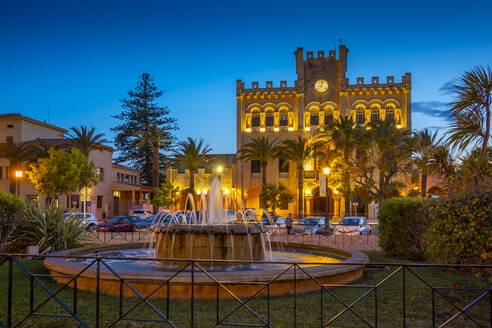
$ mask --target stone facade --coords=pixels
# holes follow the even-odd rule
[[[342,117],[350,117],[357,124],[363,125],[376,118],[393,120],[398,128],[411,130],[411,73],[402,76],[401,81],[396,82],[393,76],[388,76],[383,83],[379,77],[373,77],[367,84],[361,76],[352,84],[346,76],[349,50],[343,45],[339,45],[338,56],[335,50],[330,50],[327,57],[323,51],[318,51],[316,55],[310,51],[305,53],[301,47],[294,52],[297,77],[293,86],[288,86],[287,81],[280,81],[280,85],[274,85],[272,81],[267,81],[264,87],[260,87],[258,82],[253,82],[250,88],[241,80],[236,81],[237,115],[237,147],[238,151],[245,144],[262,135],[279,141],[297,138],[300,134],[309,140],[332,121]],[[259,207],[259,195],[261,186],[260,175],[252,166],[252,162],[238,159],[236,163],[237,167],[236,188],[240,191],[246,207]],[[318,163],[314,162],[306,165],[304,210],[306,214],[322,215],[325,211],[324,198],[319,195],[319,177],[323,170]],[[297,191],[296,167],[291,163],[288,170],[280,170],[279,160],[270,162],[267,169],[267,182],[272,183],[282,182],[295,195]],[[330,212],[335,216],[343,215],[345,211],[343,198],[328,190]],[[295,215],[297,206],[295,201],[281,211],[281,216],[290,212]]]

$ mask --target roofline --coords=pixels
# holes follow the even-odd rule
[[[142,172],[138,169],[133,168],[129,167],[128,167],[124,165],[113,163],[112,162],[112,167],[124,169],[130,170],[135,172],[139,173]]]
[[[65,134],[69,131],[67,130],[51,124],[27,117],[20,114],[10,113],[6,113],[8,114],[1,114],[0,116],[0,120],[13,120],[11,119],[18,120],[24,120],[34,124],[40,125],[51,129],[56,130]]]

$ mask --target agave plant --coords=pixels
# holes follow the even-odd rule
[[[24,217],[19,222],[10,244],[11,248],[21,250],[30,245],[37,245],[42,254],[73,248],[86,246],[90,241],[89,237],[85,234],[83,223],[81,218],[73,217],[64,218],[62,209],[52,206],[45,208],[38,206],[33,206],[26,209]]]

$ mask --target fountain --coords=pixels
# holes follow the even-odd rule
[[[212,183],[207,198],[203,193],[199,200],[199,209],[195,211],[193,195],[189,194],[186,201],[193,211],[179,211],[163,210],[156,215],[151,227],[151,242],[100,246],[63,251],[54,254],[68,258],[46,258],[44,264],[60,283],[68,282],[68,275],[75,275],[83,271],[77,279],[77,288],[92,291],[99,290],[103,293],[117,296],[122,293],[126,296],[135,297],[135,292],[126,288],[121,290],[120,278],[131,282],[132,286],[144,294],[152,293],[153,297],[188,299],[191,292],[191,280],[194,284],[194,298],[208,299],[217,297],[217,284],[209,278],[211,273],[218,282],[234,281],[234,293],[240,297],[248,297],[251,293],[251,287],[248,283],[275,281],[270,284],[270,295],[280,295],[292,292],[293,273],[287,269],[292,262],[301,263],[309,276],[297,277],[296,292],[309,292],[320,288],[309,277],[315,278],[322,283],[346,283],[360,278],[363,272],[363,266],[355,265],[342,265],[349,262],[367,262],[367,256],[360,252],[344,250],[324,246],[284,243],[270,241],[273,232],[258,221],[254,209],[245,209],[239,197],[232,194],[226,195],[222,193],[220,181],[217,177]],[[96,265],[85,268],[94,260],[83,256],[104,256],[104,262],[112,268],[100,266],[100,284],[96,280]],[[164,280],[172,277],[172,285],[169,290],[161,289]],[[199,267],[198,271],[194,265],[190,265],[190,259],[195,260]],[[230,294],[222,293],[219,298],[231,298]]]

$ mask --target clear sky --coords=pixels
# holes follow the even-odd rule
[[[109,129],[117,123],[111,116],[121,111],[119,99],[135,86],[139,73],[150,72],[159,88],[166,90],[161,102],[168,106],[180,127],[176,137],[204,138],[214,149],[214,153],[235,152],[235,79],[243,79],[248,86],[253,81],[274,81],[287,80],[290,86],[295,79],[295,64],[293,52],[297,47],[315,51],[335,49],[341,37],[349,49],[348,76],[354,82],[356,77],[386,76],[394,75],[397,82],[405,72],[412,72],[413,128],[418,129],[426,127],[442,127],[446,125],[443,113],[450,98],[438,89],[475,65],[491,64],[492,50],[491,1],[277,1],[68,1],[17,1],[2,1],[0,9],[0,113],[19,113],[66,128],[81,125],[95,126],[97,130],[113,137]]]

